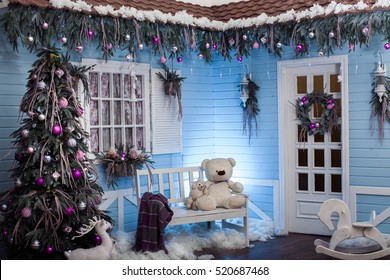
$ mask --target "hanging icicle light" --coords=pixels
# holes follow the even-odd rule
[[[379,62],[378,61],[378,66],[375,72],[374,71],[375,79],[375,88],[374,90],[375,92],[378,96],[380,102],[382,102],[382,98],[384,97],[388,98],[386,84],[386,66],[383,62],[383,59],[381,54],[379,51],[379,54],[381,58]]]

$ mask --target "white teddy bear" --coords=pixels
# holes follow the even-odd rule
[[[244,189],[242,184],[238,182],[234,182],[230,180],[233,173],[233,168],[236,164],[236,161],[232,158],[216,158],[212,159],[207,159],[203,160],[201,166],[205,173],[207,179],[206,184],[207,194],[197,198],[196,203],[197,208],[203,210],[213,210],[218,207],[231,208],[241,208],[246,202],[246,197],[243,195],[236,195],[233,193],[241,193]]]
[[[188,210],[189,209],[198,210],[198,208],[196,204],[197,199],[203,196],[204,195],[208,194],[208,192],[206,188],[206,182],[201,180],[199,180],[197,181],[192,183],[191,188],[189,195],[189,196],[186,201],[185,204]]]

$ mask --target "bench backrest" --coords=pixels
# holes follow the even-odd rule
[[[170,203],[180,203],[185,201],[191,187],[191,184],[199,179],[203,180],[204,176],[203,169],[199,166],[194,167],[171,168],[155,169],[149,169],[137,170],[136,175],[136,190],[139,203],[139,201],[145,191],[156,193],[160,193],[167,197]]]

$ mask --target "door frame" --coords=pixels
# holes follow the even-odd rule
[[[340,69],[341,83],[342,119],[341,123],[342,127],[342,164],[343,168],[342,179],[342,199],[349,205],[350,200],[349,193],[349,133],[348,84],[348,55],[335,55],[337,56],[300,59],[283,61],[277,61],[277,68],[278,100],[278,135],[279,157],[279,190],[274,199],[277,211],[274,215],[274,225],[280,235],[289,233],[288,223],[289,224],[287,212],[289,208],[289,188],[285,187],[288,182],[286,171],[289,167],[288,155],[287,151],[291,148],[291,141],[285,141],[286,137],[286,128],[289,123],[287,110],[288,106],[292,106],[291,101],[284,97],[284,93],[289,86],[288,79],[285,78],[289,71],[285,71],[298,67],[323,65],[330,64],[340,64]]]

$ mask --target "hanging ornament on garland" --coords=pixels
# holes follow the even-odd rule
[[[256,94],[260,88],[252,79],[250,74],[243,78],[246,79],[247,83],[241,83],[241,91],[243,91],[242,87],[244,86],[247,87],[248,94],[248,98],[246,100],[242,105],[243,109],[243,131],[244,133],[248,132],[249,144],[251,140],[253,129],[254,127],[257,133],[258,128],[258,124],[257,117],[260,111],[258,101]]]
[[[324,92],[324,90],[319,91],[314,91],[306,95],[301,98],[298,98],[295,105],[298,118],[302,126],[302,129],[300,134],[299,139],[304,139],[307,132],[311,135],[318,133],[322,135],[326,133],[331,133],[333,128],[338,124],[337,108],[334,100],[332,95]],[[322,107],[322,114],[320,118],[314,119],[310,118],[310,113],[312,106],[318,104]]]
[[[372,85],[371,98],[370,104],[372,109],[371,112],[371,134],[373,131],[373,126],[372,122],[373,118],[378,117],[379,127],[379,135],[381,140],[383,140],[384,134],[384,123],[385,119],[390,122],[390,112],[388,108],[388,94],[390,90],[390,78],[386,76],[386,66],[383,62],[382,55],[379,51],[380,59],[376,70],[374,73],[374,81]]]

